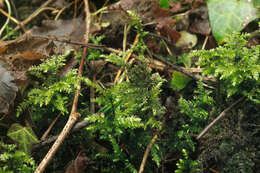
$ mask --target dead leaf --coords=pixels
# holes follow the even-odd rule
[[[66,170],[66,173],[83,173],[89,161],[89,159],[85,154],[83,151],[80,151],[76,159],[73,161],[72,162],[68,167]]]
[[[5,59],[8,63],[12,63],[15,59],[20,58],[28,60],[36,60],[45,58],[49,56],[50,56],[51,51],[51,47],[50,46],[51,42],[49,40],[40,38],[31,37],[28,35],[24,35],[16,40],[4,42],[0,45],[0,54],[2,55],[2,59]]]
[[[190,27],[189,28],[190,31],[194,33],[200,34],[206,36],[210,35],[211,30],[208,17],[208,11],[206,6],[201,6],[193,10],[192,11],[190,15],[190,21],[193,21]]]
[[[173,43],[176,43],[180,37],[180,35],[175,29],[175,20],[173,20],[171,14],[174,9],[168,9],[160,8],[159,3],[158,1],[148,0],[132,0],[134,1],[126,0],[121,0],[119,4],[113,5],[110,6],[109,9],[116,10],[116,9],[125,11],[129,10],[133,11],[141,18],[144,23],[155,23],[155,28],[159,31],[161,35],[168,37],[170,37]],[[172,4],[173,6],[172,8],[177,7],[176,11],[182,10],[180,4],[176,3],[177,4]]]
[[[172,42],[173,43],[175,44],[180,39],[181,35],[181,34],[168,26],[165,26],[163,27],[159,29],[158,29],[161,35],[163,36],[170,37],[170,38]]]
[[[57,0],[51,5],[56,8],[61,9],[67,5],[67,2],[64,0]]]
[[[79,42],[83,41],[85,30],[85,25],[83,19],[78,18],[74,20],[57,20],[59,21],[48,20],[44,21],[42,27],[35,27],[22,36],[15,40],[3,42],[0,42],[0,60],[2,60],[14,74],[15,80],[17,83],[22,85],[28,79],[26,75],[27,70],[33,65],[40,63],[42,59],[45,59],[49,57],[54,54],[63,54],[66,50],[71,49],[77,50],[80,47],[62,42],[54,41],[48,38],[56,38],[60,40],[64,40],[75,41]],[[90,33],[93,35],[97,27],[92,27]]]
[[[170,12],[175,13],[179,12],[183,10],[181,2],[171,2],[170,5],[170,10],[169,8]]]
[[[12,72],[6,69],[4,64],[1,60],[0,63],[0,113],[8,114],[8,112],[10,104],[12,104],[16,96],[16,91],[17,93],[18,89],[16,85],[13,81],[14,81],[14,77],[12,76]]]

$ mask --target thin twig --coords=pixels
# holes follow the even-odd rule
[[[202,79],[202,76],[198,76],[198,75],[196,76],[189,72],[185,70],[180,67],[173,64],[165,60],[164,60],[158,56],[154,54],[152,56],[156,59],[160,61],[164,64],[168,66],[174,70],[175,70],[182,73],[196,81],[200,81],[198,80]],[[214,87],[213,88],[209,82],[209,80],[212,82],[214,81],[209,79],[208,80],[203,80],[203,85],[208,88],[212,89],[216,89]]]
[[[105,45],[98,45],[90,43],[86,43],[74,41],[72,41],[65,39],[60,39],[54,36],[47,36],[35,35],[31,35],[32,38],[41,38],[43,39],[55,41],[69,44],[76,45],[83,47],[86,47],[98,49],[108,50]],[[118,51],[117,52],[118,54]]]
[[[114,84],[118,83],[119,78],[121,74],[123,71],[122,67],[117,73],[116,78],[115,76]],[[130,50],[130,51],[126,57],[125,60],[125,62],[129,62],[128,61],[133,53],[133,50]],[[136,35],[133,45],[134,46],[138,43],[139,39],[139,35]]]
[[[208,132],[208,130],[214,126],[219,120],[225,116],[228,111],[229,111],[235,106],[239,103],[243,101],[245,98],[246,97],[243,97],[239,99],[234,103],[227,108],[222,112],[221,113],[217,118],[216,118],[205,128],[203,130],[197,137],[196,139],[198,140],[204,135]]]
[[[7,17],[12,21],[18,25],[20,25],[23,31],[26,32],[26,30],[23,25],[20,24],[22,23],[7,13],[2,9],[0,7],[0,12]]]
[[[96,88],[92,87],[90,89],[90,102],[91,100],[90,107],[90,112],[93,113],[95,112],[95,102],[91,101],[94,100],[95,96],[95,89]],[[96,74],[94,74],[93,77],[93,82],[96,82]]]
[[[10,19],[8,16],[7,19],[5,23],[1,29],[0,30],[0,35],[1,37],[2,33],[8,24],[10,20]],[[10,4],[8,0],[5,0],[6,5],[7,4],[8,10],[8,14],[10,17],[11,13],[11,9]]]
[[[72,5],[73,5],[74,2],[72,2],[70,3],[58,11],[57,16],[56,14],[54,21],[55,19],[55,21],[59,19],[59,17],[62,13],[64,11]]]
[[[58,119],[60,118],[61,114],[60,112],[58,115],[52,122],[48,128],[44,133],[41,138],[41,140],[45,140],[51,130],[54,126]]]
[[[11,22],[12,21],[18,25],[21,23],[16,19],[7,13],[1,8],[0,7],[0,12],[7,17],[10,18]]]
[[[79,97],[80,87],[76,89],[72,107],[70,115],[68,120],[62,131],[55,142],[54,143],[51,148],[48,152],[35,171],[35,173],[42,173],[55,154],[59,147],[63,142],[66,137],[67,137],[74,125],[80,117],[81,116],[77,111],[77,106]],[[88,0],[84,0],[85,4],[86,22],[86,28],[85,41],[87,44],[89,40],[90,24],[91,23]],[[83,72],[84,62],[85,59],[87,54],[88,47],[85,47],[83,53],[83,55],[81,59],[79,68],[78,72],[78,76],[81,77]],[[80,85],[80,80],[78,80],[79,87]]]
[[[219,172],[212,168],[209,168],[210,171],[214,173],[219,173]]]
[[[155,58],[160,61],[167,65],[173,69],[184,74],[193,79],[197,81],[200,80],[200,79],[190,73],[183,70],[178,66],[172,64],[165,60],[164,60],[158,56],[154,54],[153,53],[154,58]]]
[[[22,27],[28,23],[34,18],[42,12],[46,10],[52,10],[55,8],[45,8],[46,6],[50,4],[53,0],[49,0],[47,1],[33,13],[26,19],[20,23],[22,24],[15,27],[17,28],[15,28],[11,31],[14,32],[18,30]],[[7,39],[8,36],[7,35],[5,36],[0,40],[2,41],[6,39]]]
[[[39,149],[47,145],[52,143],[57,139],[59,135],[55,135],[55,136],[50,137],[34,145],[32,150],[35,151],[38,149]],[[76,124],[71,131],[71,133],[76,132],[86,127],[91,123],[87,122],[89,121],[83,120],[77,123]]]
[[[203,43],[202,50],[204,50],[208,40],[209,36],[206,36],[206,37]]]
[[[154,144],[158,137],[158,133],[156,133],[152,139],[147,147],[143,157],[142,162],[139,169],[139,173],[143,173],[146,162],[147,159],[153,144]]]
[[[123,43],[122,48],[123,46],[123,52],[127,51],[126,50],[127,36],[127,24],[125,24],[124,27],[124,32]]]

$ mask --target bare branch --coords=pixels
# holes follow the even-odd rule
[[[63,142],[70,132],[72,128],[81,115],[78,113],[77,112],[77,107],[80,89],[79,87],[78,89],[76,89],[72,107],[70,115],[68,120],[62,131],[55,142],[54,143],[51,148],[48,152],[35,171],[35,173],[42,173],[55,154],[59,147]],[[84,0],[85,4],[86,20],[86,27],[85,42],[88,43],[89,39],[89,31],[91,21],[90,16],[88,0]],[[78,72],[78,76],[81,77],[82,75],[84,65],[84,61],[87,54],[88,47],[85,47],[83,53],[83,55],[81,59],[79,68]],[[78,82],[78,83],[80,87],[80,79]]]
[[[147,159],[153,144],[154,144],[158,137],[158,133],[154,135],[154,136],[147,147],[143,157],[142,162],[140,166],[139,173],[143,173],[146,162]]]

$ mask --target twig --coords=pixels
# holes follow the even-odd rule
[[[93,102],[93,101],[95,97],[95,89],[96,88],[92,87],[90,89],[90,102],[91,100],[90,107],[90,112],[93,113],[95,112],[95,102]],[[93,82],[96,82],[96,74],[94,74],[93,77]]]
[[[33,13],[32,13],[28,18],[21,22],[21,25],[16,26],[15,30],[14,28],[12,32],[14,32],[18,30],[22,27],[28,23],[39,14],[43,11],[48,10],[52,10],[55,8],[43,8],[45,7],[53,1],[54,0],[49,0],[47,1]],[[1,41],[5,40],[8,36],[7,35],[5,36],[1,39]]]
[[[44,133],[41,138],[41,140],[45,140],[45,139],[48,135],[51,130],[61,115],[61,113],[59,114],[58,115],[52,122],[48,128]]]
[[[118,72],[115,78],[114,83],[114,84],[118,83],[119,78],[121,74],[123,71],[122,67]],[[133,53],[133,50],[130,50],[130,51],[126,57],[125,60],[125,62],[128,62],[129,59]],[[134,46],[138,43],[139,39],[139,35],[136,35],[133,45]]]
[[[2,33],[8,24],[10,19],[8,16],[7,19],[5,23],[0,30],[0,35],[1,37]],[[10,4],[8,0],[5,0],[5,2],[8,8],[8,14],[10,17],[11,13],[11,9]]]
[[[73,5],[74,1],[70,3],[58,11],[57,15],[56,15],[54,20],[58,20],[60,15],[61,15],[64,10],[68,8],[72,5]]]
[[[122,48],[123,46],[123,52],[127,51],[126,50],[127,36],[127,24],[125,24],[124,27],[124,32],[123,43]]]
[[[163,38],[162,41],[164,44],[166,48],[166,49],[171,57],[172,55],[173,57],[173,54],[168,45],[167,44],[167,43]]]
[[[32,150],[35,151],[38,149],[39,149],[53,142],[57,139],[59,135],[55,135],[55,136],[50,137],[45,140],[42,141],[34,145]],[[71,131],[71,133],[76,132],[86,127],[91,123],[87,122],[89,121],[83,120],[77,123],[76,124]]]
[[[7,17],[12,21],[17,24],[18,24],[19,26],[20,22],[9,14],[5,12],[2,8],[0,8],[0,12]]]
[[[187,71],[182,68],[175,65],[165,60],[164,60],[158,56],[154,54],[152,56],[156,59],[160,61],[164,64],[168,66],[174,70],[175,70],[182,73],[196,81],[199,81],[202,77],[200,76],[198,77]],[[207,88],[214,89],[216,88],[213,87],[209,85],[211,85],[208,81],[204,80],[203,81],[203,85],[207,87]],[[212,79],[211,81],[213,81]]]
[[[173,69],[184,74],[193,79],[197,81],[200,80],[200,79],[190,73],[185,71],[179,67],[170,63],[165,60],[162,59],[158,56],[154,54],[152,55],[158,60],[159,60]]]
[[[12,21],[18,25],[20,25],[23,31],[26,32],[26,30],[23,25],[20,24],[22,23],[7,13],[2,9],[0,7],[0,12],[7,17]]]
[[[40,38],[54,41],[70,44],[77,45],[83,47],[95,48],[98,49],[108,50],[110,49],[105,47],[107,46],[103,45],[98,45],[90,43],[86,43],[80,42],[72,41],[65,39],[60,39],[54,36],[47,36],[35,35],[31,35],[32,38]],[[115,51],[118,53],[119,53],[119,51]]]
[[[229,111],[235,106],[239,103],[243,101],[245,98],[246,97],[243,97],[239,99],[234,103],[227,108],[222,112],[221,113],[221,114],[216,118],[205,128],[203,130],[197,137],[196,139],[198,140],[206,133],[207,133],[208,130],[214,126],[212,125],[215,125],[219,120],[225,116],[228,111]]]
[[[143,157],[142,162],[139,169],[139,173],[143,173],[147,158],[148,158],[148,156],[153,144],[154,144],[158,137],[158,133],[156,133],[152,139],[147,147]]]
[[[208,40],[209,36],[206,36],[206,37],[203,43],[202,50],[204,50]]]
[[[77,112],[77,107],[80,89],[80,87],[78,88],[76,89],[72,107],[70,115],[68,120],[62,131],[55,142],[54,143],[51,148],[48,152],[35,171],[35,173],[42,173],[55,154],[59,147],[63,142],[70,132],[72,128],[81,115]],[[90,22],[91,22],[89,8],[88,0],[84,0],[85,5],[86,21],[86,27],[85,42],[87,43],[89,42]],[[84,62],[85,58],[87,54],[88,47],[85,47],[83,53],[83,55],[81,59],[79,68],[78,72],[78,76],[81,77],[83,72]],[[80,86],[80,79],[78,82],[79,86]]]
[[[212,168],[209,168],[210,171],[214,173],[219,173],[219,172]]]

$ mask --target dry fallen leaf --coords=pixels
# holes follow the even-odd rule
[[[14,81],[14,79],[10,71],[8,71],[5,67],[4,63],[1,60],[0,63],[0,113],[8,114],[8,112],[10,104],[12,104],[16,96],[16,91],[17,93],[18,89],[16,85],[13,81]]]
[[[44,21],[42,27],[35,27],[31,30],[22,36],[15,40],[3,42],[0,42],[0,59],[14,72],[14,76],[21,81],[21,80],[26,79],[26,72],[30,66],[42,62],[39,60],[45,59],[49,57],[54,54],[63,54],[66,50],[71,49],[79,49],[79,47],[77,46],[57,41],[53,41],[49,38],[55,38],[61,40],[75,41],[79,42],[83,41],[85,31],[85,27],[83,19],[79,18],[73,20],[57,20],[59,21],[48,20]],[[92,27],[90,33],[94,33],[96,31],[96,27]]]
[[[124,11],[130,10],[137,14],[144,23],[154,23],[157,30],[162,35],[168,37],[170,37],[173,43],[176,43],[180,37],[180,35],[175,29],[175,20],[173,20],[171,14],[174,9],[166,9],[160,8],[159,3],[159,2],[151,0],[132,0],[134,1],[126,0],[121,0],[120,2],[110,6],[108,9],[112,10],[111,11],[115,10],[119,10]],[[172,4],[173,6],[176,5],[175,7],[177,7],[176,11],[182,10],[181,9],[180,4],[176,3],[177,4]]]
[[[192,11],[190,17],[191,15],[191,19],[192,23],[190,27],[189,28],[190,31],[194,33],[200,34],[206,36],[210,35],[211,30],[208,17],[208,11],[206,6],[201,6],[193,10]]]
[[[79,18],[73,20],[44,21],[43,27],[35,27],[31,30],[17,39],[10,41],[0,42],[0,113],[8,113],[9,106],[14,100],[16,96],[18,89],[16,85],[22,86],[29,82],[27,72],[29,68],[33,65],[41,63],[43,58],[44,60],[54,54],[63,54],[66,50],[71,49],[79,49],[79,47],[63,42],[54,41],[49,38],[55,38],[59,40],[64,40],[81,42],[83,40],[85,32],[85,25],[83,19]],[[90,33],[92,34],[97,30],[97,27],[92,27]]]

